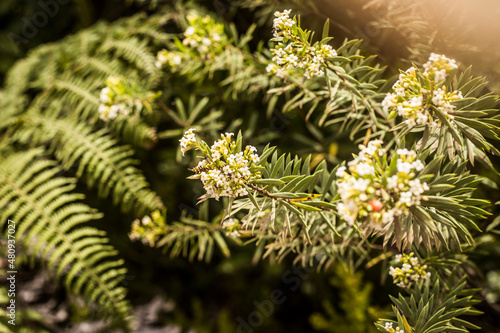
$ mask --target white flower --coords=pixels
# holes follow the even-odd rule
[[[419,259],[416,257],[411,257],[410,259],[411,265],[415,266],[419,264]]]
[[[186,36],[190,36],[194,34],[195,32],[195,28],[191,26],[190,26],[186,29],[185,34]]]
[[[339,203],[337,206],[338,211],[342,219],[345,220],[348,225],[353,225],[356,219],[357,213],[357,211],[354,211],[349,208],[352,208],[347,206],[349,205],[344,205],[344,203]]]
[[[342,166],[338,168],[336,172],[336,176],[339,177],[344,177],[346,174],[346,167],[344,166]]]
[[[385,111],[387,112],[389,108],[395,105],[396,103],[396,95],[391,93],[388,93],[382,102],[382,105]]]
[[[202,53],[202,54],[207,52],[208,50],[207,46],[203,45],[199,47],[198,48],[198,52]]]
[[[333,48],[331,45],[326,45],[326,44],[321,46],[321,51],[328,57],[333,57],[337,56],[337,52]]]
[[[196,130],[194,128],[190,128],[189,130],[185,132],[183,137],[179,140],[181,142],[180,147],[181,145],[181,151],[184,157],[185,152],[189,150],[191,147],[196,145],[196,138],[194,133],[192,133]]]
[[[266,67],[266,71],[269,72],[276,72],[277,66],[274,64],[268,64]]]
[[[412,193],[410,192],[403,192],[400,194],[400,198],[399,201],[408,205],[411,205],[412,199]]]
[[[157,56],[157,60],[161,63],[163,64],[164,63],[168,60],[167,59],[164,53],[163,52],[159,52]]]
[[[387,179],[387,188],[390,189],[396,188],[398,185],[398,177],[399,176],[395,175],[388,178]]]
[[[390,210],[383,213],[382,223],[386,224],[394,221],[394,210]]]
[[[411,172],[412,168],[412,164],[408,163],[409,162],[404,162],[400,159],[398,159],[397,164],[397,168],[398,172],[405,173],[403,174],[408,174]]]
[[[248,195],[248,193],[246,189],[244,188],[239,188],[237,191],[237,196],[244,196]]]
[[[442,69],[438,71],[435,71],[434,76],[435,74],[435,83],[439,83],[441,81],[445,80],[447,76],[446,71],[446,69]]]
[[[410,128],[415,126],[416,124],[415,120],[412,118],[410,118],[405,121],[405,122]]]
[[[150,217],[146,215],[146,216],[143,217],[141,222],[142,222],[143,225],[148,225],[152,223],[152,221]]]
[[[241,235],[238,231],[234,231],[230,233],[230,236],[234,238],[237,238],[241,236]]]
[[[182,57],[178,55],[175,55],[174,57],[173,55],[172,62],[174,65],[178,65],[181,64],[182,60]]]
[[[359,163],[357,167],[357,172],[360,176],[371,175],[375,172],[375,168],[367,163]]]
[[[418,108],[422,106],[423,98],[423,96],[421,95],[413,97],[412,97],[409,102],[409,106],[413,108]]]
[[[117,105],[112,105],[110,108],[109,106],[107,118],[110,119],[115,119],[118,115],[119,110]]]
[[[212,44],[211,40],[205,37],[202,39],[202,43],[207,46],[208,46]]]
[[[413,282],[418,281],[422,278],[427,280],[430,276],[430,273],[425,271],[427,269],[427,265],[420,265],[418,257],[414,257],[413,253],[401,255],[402,254],[396,255],[396,263],[402,263],[402,267],[390,267],[389,273],[393,278],[395,284],[403,288],[410,287]]]
[[[423,113],[419,113],[418,115],[417,113],[417,118],[416,120],[417,124],[424,125],[426,124],[428,120],[428,116],[427,115]]]
[[[370,180],[366,179],[358,179],[358,180],[354,182],[353,187],[354,189],[362,192],[366,191],[367,188],[370,184]]]
[[[110,97],[109,94],[111,91],[109,87],[106,87],[102,89],[100,95],[100,102],[103,103],[108,103],[110,101]]]

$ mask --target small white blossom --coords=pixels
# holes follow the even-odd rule
[[[370,175],[374,173],[375,171],[374,167],[373,166],[366,163],[359,163],[357,167],[357,173],[361,176]]]
[[[207,46],[210,46],[212,44],[211,40],[205,37],[202,39],[202,43]]]
[[[389,275],[393,276],[394,283],[400,287],[405,288],[410,287],[413,282],[417,282],[421,279],[428,279],[431,273],[426,271],[428,265],[421,265],[418,257],[413,256],[413,253],[401,255],[401,254],[396,255],[394,262],[397,264],[401,264],[401,267],[397,267],[391,266],[389,270]]]
[[[186,29],[185,34],[186,36],[190,36],[194,34],[195,32],[195,28],[191,26],[190,26]]]
[[[345,170],[346,172],[346,167],[344,166],[342,166],[338,168],[336,172],[336,176],[339,177],[344,177],[345,173],[346,174]]]
[[[146,215],[146,216],[143,217],[141,222],[142,222],[143,225],[148,225],[152,223],[152,221],[150,217]]]
[[[237,238],[241,236],[241,235],[238,231],[234,231],[230,233],[230,236],[234,238]]]
[[[183,155],[183,157],[186,151],[187,151],[197,144],[195,135],[194,132],[196,130],[192,128],[185,132],[184,137],[179,140],[180,142],[181,151]]]

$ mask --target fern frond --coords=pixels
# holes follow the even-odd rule
[[[155,58],[150,48],[154,42],[150,37],[143,37],[148,31],[155,32],[161,24],[161,15],[148,18],[140,14],[133,17],[117,21],[112,25],[101,22],[75,35],[65,38],[62,42],[43,45],[33,50],[26,59],[21,60],[9,72],[6,83],[6,94],[13,103],[3,104],[5,112],[13,115],[36,109],[42,114],[49,105],[56,104],[60,111],[59,117],[75,118],[93,125],[99,121],[99,92],[103,87],[107,77],[112,76],[135,82],[141,80],[141,88],[147,90],[158,75],[158,71],[154,65]],[[110,127],[127,142],[140,146],[151,146],[156,140],[154,130],[145,123],[137,120],[134,125],[117,121],[111,122]],[[141,32],[135,32],[135,28],[141,28]]]
[[[153,147],[157,143],[158,139],[157,133],[155,128],[149,126],[138,117],[127,118],[117,119],[109,122],[109,126],[113,132],[118,134],[122,139],[124,143],[135,145],[133,146],[143,147],[147,149]]]
[[[82,56],[80,60],[80,64],[81,68],[80,71],[82,76],[99,74],[103,82],[105,81],[107,77],[111,76],[119,78],[121,77],[124,70],[123,66],[119,60],[111,58],[106,57],[102,57],[90,55],[91,56]]]
[[[106,41],[101,47],[100,52],[108,52],[113,50],[117,56],[122,57],[135,67],[143,70],[152,77],[156,76],[158,72],[154,64],[156,60],[147,46],[146,42],[141,42],[135,38],[131,38],[127,40],[114,40]]]
[[[75,179],[57,177],[60,170],[53,161],[39,158],[43,151],[38,148],[21,153],[13,154],[0,160],[0,207],[2,207],[0,227],[4,225],[8,218],[16,222],[17,241],[26,248],[33,258],[39,258],[45,262],[50,272],[55,273],[57,280],[62,278],[69,293],[83,295],[92,304],[98,304],[103,311],[105,317],[112,316],[118,325],[131,329],[130,304],[125,299],[125,289],[117,286],[125,273],[123,261],[114,259],[117,253],[105,238],[105,232],[89,227],[81,227],[85,223],[103,217],[88,206],[77,202],[84,197],[71,191],[75,189]]]
[[[68,76],[57,79],[54,84],[55,88],[63,94],[59,98],[65,102],[67,106],[76,106],[76,110],[77,114],[81,114],[81,119],[92,119],[96,121],[98,117],[96,111],[99,104],[99,98],[93,93],[100,84],[97,82],[84,81]]]
[[[101,197],[113,196],[113,202],[120,205],[124,212],[133,211],[138,215],[164,207],[162,201],[154,192],[149,189],[149,185],[142,174],[136,167],[137,161],[132,159],[133,151],[125,146],[121,146],[110,136],[105,128],[95,132],[84,124],[78,124],[65,119],[53,118],[38,114],[31,114],[23,119],[26,133],[33,133],[37,135],[41,133],[46,133],[45,137],[41,138],[41,142],[51,142],[55,155],[65,169],[69,169],[77,165],[76,177],[85,179],[89,187],[96,187],[98,192]]]

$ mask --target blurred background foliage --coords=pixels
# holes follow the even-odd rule
[[[210,263],[171,258],[160,250],[130,242],[127,236],[133,216],[121,213],[110,199],[100,199],[80,183],[77,191],[86,194],[86,203],[104,213],[107,222],[94,222],[93,226],[107,230],[111,242],[125,260],[128,272],[123,284],[127,289],[141,332],[236,332],[240,318],[247,321],[250,314],[259,308],[253,303],[268,300],[273,289],[281,290],[286,300],[275,309],[254,332],[375,332],[373,322],[390,309],[387,291],[397,294],[397,289],[388,281],[380,288],[381,271],[376,266],[365,270],[365,274],[349,272],[341,265],[322,273],[300,271],[291,263],[292,257],[277,264],[266,260],[250,265],[255,250],[251,247],[240,247],[228,240],[232,255],[229,259],[216,251]],[[353,0],[238,0],[196,1],[196,3],[226,21],[233,23],[239,34],[244,34],[254,22],[259,24],[249,45],[252,50],[258,49],[258,40],[268,40],[271,35],[272,14],[276,9],[291,8],[301,13],[303,26],[320,31],[325,19],[329,18],[334,42],[340,44],[344,38],[362,38],[366,54],[377,54],[379,62],[388,67],[387,77],[398,73],[398,68],[406,68],[409,60],[420,64],[432,52],[444,53],[467,66],[472,63],[475,74],[486,76],[489,82],[487,89],[500,93],[500,45],[497,41],[500,29],[500,4],[494,0],[461,1]],[[60,5],[57,14],[22,43],[13,43],[14,35],[23,36],[23,28],[41,8],[39,0],[1,0],[0,6],[0,86],[9,68],[38,45],[54,42],[103,20],[111,21],[143,11],[149,14],[165,12],[171,1],[109,0],[72,0]],[[224,112],[223,121],[243,130],[248,144],[259,146],[270,141],[282,150],[302,154],[315,153],[332,162],[349,158],[354,148],[346,146],[347,138],[325,130],[316,132],[304,124],[303,115],[293,113],[284,115],[277,111],[266,117],[252,117],[253,113],[266,111],[263,92],[251,101],[225,99],[215,92],[216,98],[212,98],[206,108],[221,108]],[[85,309],[80,299],[69,298],[62,289],[55,288],[38,267],[32,266],[20,274],[21,303],[26,310],[24,324],[27,332],[108,332],[91,310]],[[195,200],[203,192],[199,182],[188,181],[187,163],[176,161],[177,138],[160,141],[153,150],[136,149],[140,165],[152,187],[165,200],[169,221],[177,221],[184,210],[194,215],[199,211]],[[482,287],[486,301],[477,307],[486,313],[478,323],[487,332],[500,332],[500,239],[493,226],[479,239],[478,248],[469,256],[486,276],[471,273],[476,287]],[[167,96],[178,96],[186,104],[192,96],[203,96],[215,88],[207,81],[205,86],[189,86],[178,77],[178,81],[168,82]],[[482,195],[496,203],[500,200],[497,183],[481,187]],[[221,211],[218,203],[210,202],[211,213]],[[498,158],[493,163],[500,165]]]

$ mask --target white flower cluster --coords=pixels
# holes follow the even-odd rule
[[[411,287],[412,283],[420,280],[421,279],[430,279],[431,273],[426,271],[428,265],[421,265],[418,257],[412,256],[415,254],[411,253],[402,255],[400,254],[396,255],[395,260],[394,259],[395,264],[401,265],[401,267],[397,267],[391,266],[389,273],[393,278],[393,282],[398,286],[402,288],[407,288]]]
[[[337,206],[338,212],[342,219],[346,221],[349,226],[359,219],[366,219],[375,225],[381,225],[392,222],[395,217],[407,212],[409,206],[420,204],[421,196],[423,192],[429,189],[426,183],[422,183],[415,175],[425,167],[417,157],[415,152],[407,149],[398,149],[396,156],[392,157],[397,159],[397,166],[394,171],[389,168],[381,157],[387,152],[381,146],[383,141],[377,140],[369,141],[367,146],[360,146],[361,151],[357,157],[348,163],[348,174],[346,166],[339,167],[336,174],[337,178],[336,184],[342,201]]]
[[[154,211],[151,216],[145,215],[141,220],[137,219],[133,221],[129,237],[132,241],[141,240],[144,245],[154,246],[159,237],[165,233],[166,222],[164,218],[159,211]]]
[[[212,51],[221,49],[227,39],[224,33],[224,27],[221,23],[216,23],[214,19],[208,15],[201,17],[194,15],[188,15],[187,18],[189,25],[184,33],[184,37],[183,44],[189,46],[201,54],[206,54]]]
[[[157,53],[157,60],[154,65],[158,68],[162,68],[163,66],[167,65],[174,68],[178,66],[182,63],[183,58],[183,54],[178,52],[170,52],[166,50],[162,50]]]
[[[248,145],[242,152],[236,152],[236,143],[230,139],[235,134],[231,133],[221,134],[221,139],[214,142],[209,151],[203,151],[202,147],[196,143],[193,133],[188,131],[181,140],[181,150],[184,143],[188,150],[192,145],[204,152],[204,159],[200,161],[196,167],[191,170],[197,174],[190,178],[197,179],[201,179],[208,196],[218,200],[222,196],[233,197],[244,196],[248,194],[244,186],[249,180],[262,177],[260,172],[251,170],[260,160],[255,147]]]
[[[421,200],[421,196],[425,191],[429,190],[429,186],[424,182],[422,183],[419,179],[415,177],[417,173],[424,169],[424,165],[417,157],[417,155],[414,151],[406,149],[397,149],[397,173],[394,175],[387,178],[387,189],[394,192],[399,192],[399,198],[398,207],[395,212],[396,216],[402,214],[401,209],[409,207],[413,205],[420,205]]]
[[[99,97],[101,103],[98,108],[98,111],[100,115],[100,119],[107,121],[107,120],[114,119],[120,115],[126,116],[126,115],[130,114],[130,108],[126,104],[122,103],[118,100],[119,95],[122,90],[120,86],[122,85],[121,81],[117,78],[113,77],[109,77],[106,82],[107,87],[103,88],[100,93],[100,99]]]
[[[289,17],[291,10],[289,9],[282,12],[277,11],[274,13],[275,17],[273,21],[273,36],[276,38],[284,37],[289,38],[293,37],[292,30],[293,26],[297,23]]]
[[[266,70],[269,73],[273,74],[278,77],[280,78],[284,78],[286,73],[286,70],[283,68],[273,63],[267,65]]]
[[[195,129],[191,128],[185,132],[183,137],[179,140],[182,154],[184,157],[185,152],[186,152],[197,145],[196,137],[194,133]]]
[[[222,224],[222,227],[227,230],[227,236],[234,237],[232,238],[237,238],[241,236],[241,235],[238,230],[240,225],[239,220],[232,218],[228,218],[230,219],[226,219]]]
[[[431,106],[433,106],[450,119],[454,117],[448,113],[456,108],[452,102],[463,98],[461,91],[447,92],[445,85],[437,89],[436,84],[442,82],[452,70],[457,68],[455,61],[444,56],[433,53],[426,64],[424,64],[425,72],[420,76],[419,71],[414,67],[409,68],[406,72],[400,74],[398,81],[394,84],[393,89],[394,93],[388,93],[382,103],[382,105],[385,111],[396,110],[398,115],[406,119],[405,123],[410,127],[429,124],[432,126],[440,126],[440,122],[436,120],[437,117],[432,118]],[[421,81],[420,77],[425,77],[425,80]]]
[[[395,330],[393,327],[393,323],[391,322],[386,322],[384,327],[387,332],[390,333],[404,333],[404,330],[399,328],[399,326],[397,326]]]
[[[275,17],[273,27],[273,33],[276,40],[288,43],[286,44],[280,43],[272,50],[274,57],[272,58],[273,64],[269,64],[266,68],[267,72],[271,73],[281,78],[285,75],[286,71],[296,68],[300,68],[304,70],[304,76],[309,79],[315,76],[320,77],[324,75],[322,67],[325,62],[325,58],[337,56],[336,52],[331,45],[318,43],[311,45],[302,43],[293,28],[296,22],[289,18],[290,10],[286,10],[282,12],[275,12]]]
[[[457,100],[464,99],[461,91],[455,91],[451,93],[446,93],[446,87],[443,86],[442,88],[439,88],[433,92],[432,101],[435,107],[439,110],[446,116],[451,119],[450,122],[453,122],[453,116],[448,113],[455,111],[456,106],[450,103]]]
[[[450,72],[458,68],[455,60],[448,58],[444,55],[439,55],[431,52],[428,62],[423,65],[424,69],[425,69],[424,76],[428,77],[434,80],[436,84],[441,82],[445,80]]]

